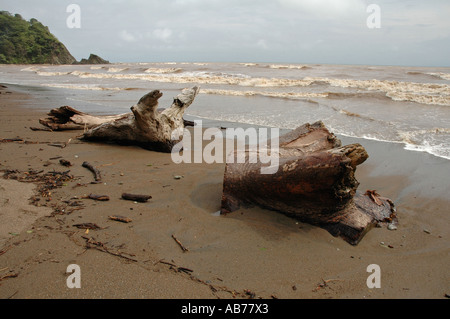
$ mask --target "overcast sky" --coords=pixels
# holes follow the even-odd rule
[[[49,28],[79,61],[93,52],[112,62],[267,62],[431,66],[450,66],[450,0],[444,0],[205,0],[38,0],[0,0],[0,10],[21,14],[24,19],[36,18]],[[80,28],[68,28],[67,20],[73,12],[66,12],[69,4],[77,4],[80,9]],[[369,4],[377,4],[380,9],[380,28],[369,28],[366,21],[376,22],[373,11],[367,12]]]

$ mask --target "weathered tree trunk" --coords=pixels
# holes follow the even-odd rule
[[[356,190],[359,184],[355,177],[356,166],[367,160],[368,154],[360,144],[341,146],[341,141],[334,136],[320,121],[311,125],[306,124],[281,137],[279,141],[279,168],[274,174],[261,174],[262,163],[251,163],[247,160],[244,164],[228,160],[225,169],[221,210],[222,214],[233,212],[243,206],[256,205],[281,212],[305,222],[323,227],[335,236],[342,236],[347,242],[356,245],[368,230],[377,223],[393,221],[395,209],[391,200],[380,197],[373,191],[362,194]],[[236,156],[236,152],[231,156]]]
[[[173,146],[181,140],[185,122],[187,125],[191,124],[183,119],[183,115],[186,109],[191,105],[199,91],[199,87],[191,87],[193,88],[184,89],[181,94],[175,97],[171,107],[161,111],[157,109],[158,99],[163,95],[159,90],[155,90],[145,95],[139,100],[137,104],[131,107],[131,113],[109,116],[93,116],[74,109],[68,106],[64,106],[50,111],[48,118],[40,119],[40,123],[54,130],[60,130],[83,129],[87,130],[80,138],[84,140],[97,141],[130,145],[138,145],[147,149],[166,152],[170,152]]]
[[[50,128],[54,131],[69,130],[78,130],[89,129],[107,122],[113,121],[119,119],[128,115],[129,113],[117,115],[107,116],[93,116],[83,112],[77,110],[69,106],[61,106],[61,107],[53,109],[48,113],[49,117],[40,119],[39,122],[43,125]]]

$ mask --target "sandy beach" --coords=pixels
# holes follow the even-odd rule
[[[174,164],[169,154],[153,152],[136,147],[83,142],[76,139],[80,131],[51,132],[33,131],[29,127],[40,127],[38,120],[52,108],[61,106],[53,103],[33,105],[33,95],[7,87],[0,90],[0,139],[12,139],[0,143],[0,175],[8,173],[9,179],[0,178],[0,299],[100,298],[167,299],[177,298],[208,299],[222,298],[337,299],[367,299],[446,298],[450,294],[449,261],[449,182],[450,161],[424,153],[404,150],[402,145],[368,140],[358,140],[368,151],[370,159],[356,169],[360,190],[373,189],[395,201],[399,223],[398,229],[374,228],[355,247],[319,228],[303,223],[275,212],[256,207],[240,210],[225,216],[218,216],[225,164]],[[51,190],[48,197],[41,196],[39,182],[30,183],[17,181],[33,174],[41,176],[48,172],[69,172],[70,178]],[[81,270],[81,288],[67,288],[67,266],[77,264]],[[381,270],[381,288],[369,288],[367,266],[378,264]],[[121,193],[147,194],[153,197],[148,202],[140,203],[121,199]],[[86,160],[101,171],[102,183],[92,184],[94,175],[81,164]],[[89,194],[108,195],[109,201],[97,201],[86,198]],[[122,215],[132,220],[128,224],[110,219],[111,215]],[[85,229],[75,225],[93,223],[98,229]],[[60,159],[70,161],[71,167],[61,166]],[[356,139],[341,138],[346,145]]]

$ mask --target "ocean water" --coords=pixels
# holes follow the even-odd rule
[[[154,89],[160,89],[164,94],[160,101],[160,107],[168,107],[182,88],[196,85],[201,88],[199,95],[186,112],[186,118],[195,118],[290,129],[320,120],[334,133],[340,135],[403,144],[406,150],[425,152],[450,160],[450,68],[299,64],[247,63],[121,63],[106,65],[6,65],[0,66],[0,83],[32,87],[43,100],[52,95],[51,101],[56,101],[61,105],[48,105],[48,109],[66,105],[94,114],[115,114],[128,112],[141,96]]]

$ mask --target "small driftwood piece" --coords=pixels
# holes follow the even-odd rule
[[[86,242],[85,248],[88,249],[95,249],[115,256],[123,258],[130,261],[137,262],[137,260],[123,255],[123,253],[119,252],[114,252],[109,249],[104,243],[97,241],[91,237],[81,236]]]
[[[179,245],[183,252],[187,252],[188,250],[176,237],[172,234],[171,236],[178,245]]]
[[[4,143],[17,142],[21,142],[25,141],[21,138],[8,138],[4,139],[0,139],[0,143]]]
[[[102,229],[101,227],[94,223],[83,223],[79,224],[74,224],[73,226],[78,228],[81,229],[86,229],[95,230]]]
[[[335,236],[339,236],[351,244],[356,245],[371,228],[377,224],[396,222],[394,202],[372,191],[364,193],[357,191],[359,183],[355,177],[356,167],[368,159],[368,154],[361,144],[341,145],[341,141],[324,126],[322,122],[306,124],[279,138],[279,168],[274,174],[261,174],[261,168],[267,164],[250,163],[247,155],[245,164],[228,160],[225,168],[221,209],[223,215],[237,210],[241,207],[256,205],[281,212],[305,222],[322,227]]]
[[[109,201],[109,196],[105,195],[91,194],[86,197],[84,198],[86,198],[98,201]]]
[[[82,163],[82,166],[90,170],[94,175],[95,183],[101,183],[101,175],[100,171],[91,164],[85,161],[85,162]]]
[[[60,159],[59,162],[61,165],[68,167],[72,166],[72,163],[71,162],[64,159]]]
[[[123,222],[123,223],[127,223],[132,222],[132,219],[128,218],[129,217],[118,215],[112,215],[114,216],[109,216],[109,219],[116,221]]]
[[[183,273],[189,274],[193,272],[193,270],[185,267],[178,266],[173,263],[167,262],[163,260],[160,260],[156,263],[161,263],[167,265],[169,265],[171,269],[173,269],[178,272],[185,272]]]
[[[128,193],[123,193],[121,197],[122,197],[122,199],[134,201],[139,202],[146,202],[153,197],[149,195],[132,194]]]
[[[184,112],[193,102],[199,91],[199,87],[195,87],[183,89],[181,93],[174,98],[172,105],[168,108],[161,110],[158,109],[158,101],[162,94],[159,90],[154,90],[145,95],[139,100],[137,104],[131,107],[131,113],[127,113],[113,116],[93,116],[74,109],[68,106],[64,106],[50,111],[48,118],[40,119],[41,124],[55,130],[87,129],[79,139],[90,141],[95,141],[122,144],[123,145],[136,145],[146,149],[164,152],[170,152],[175,144],[181,141],[185,122],[188,126],[192,123],[183,119]]]

